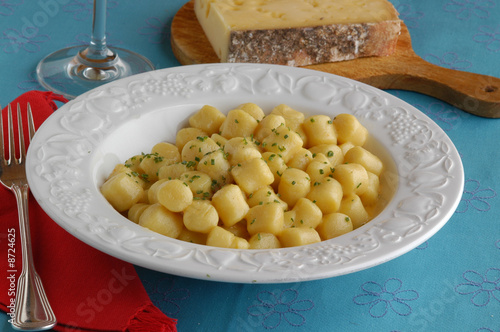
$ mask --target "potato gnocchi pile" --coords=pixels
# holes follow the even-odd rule
[[[101,188],[101,192],[112,206],[132,221],[161,234],[185,241],[217,247],[244,249],[266,249],[306,245],[337,237],[361,226],[371,219],[379,198],[381,174],[384,166],[381,160],[363,147],[368,137],[368,130],[351,114],[339,114],[333,119],[326,115],[308,116],[284,104],[275,107],[267,116],[257,104],[247,102],[224,114],[215,107],[206,105],[189,118],[189,126],[178,131],[175,143],[160,142],[153,147],[150,153],[133,156],[124,163],[117,165]]]

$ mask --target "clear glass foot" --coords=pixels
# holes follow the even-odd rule
[[[105,47],[99,54],[95,54],[94,47],[78,46],[63,49],[55,52],[42,59],[38,65],[36,71],[36,75],[39,82],[44,88],[64,96],[68,99],[73,99],[79,95],[106,83],[129,76],[149,71],[154,70],[153,64],[147,59],[141,55],[122,48]]]

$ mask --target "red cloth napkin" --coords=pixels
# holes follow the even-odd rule
[[[103,253],[85,244],[68,233],[49,218],[31,195],[29,206],[33,250],[36,269],[41,278],[50,303],[58,321],[55,331],[176,331],[176,320],[167,317],[152,303],[132,265]],[[16,286],[13,282],[12,273],[17,278],[21,271],[21,250],[16,201],[14,195],[0,185],[0,245],[3,256],[0,260],[0,308],[9,315],[14,311],[12,303]],[[17,102],[22,106],[22,113],[26,111],[27,101],[32,106],[36,128],[58,108],[54,100],[68,102],[63,97],[50,92],[32,91],[22,95],[11,103],[16,120]],[[4,126],[6,126],[6,111],[2,110]],[[11,240],[11,234],[15,234],[15,240]]]

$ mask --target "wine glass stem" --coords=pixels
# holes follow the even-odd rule
[[[110,54],[110,51],[107,46],[105,33],[106,31],[106,12],[107,0],[94,0],[93,17],[92,32],[90,44],[87,50],[86,56],[88,59],[99,60],[103,60],[108,58]]]
[[[50,54],[40,61],[37,67],[37,79],[44,88],[66,96],[69,100],[111,81],[152,70],[154,70],[154,65],[147,59],[141,55],[129,50],[112,46],[107,46],[106,29],[106,22],[107,0],[93,0],[93,14],[92,31],[89,45],[68,47]],[[0,0],[1,4],[5,0]]]

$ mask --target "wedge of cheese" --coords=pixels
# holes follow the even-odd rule
[[[222,62],[268,63],[299,66],[340,61],[369,56],[386,56],[394,52],[400,31],[400,22],[397,12],[391,3],[386,0],[195,0],[194,8],[197,18],[213,48]]]

